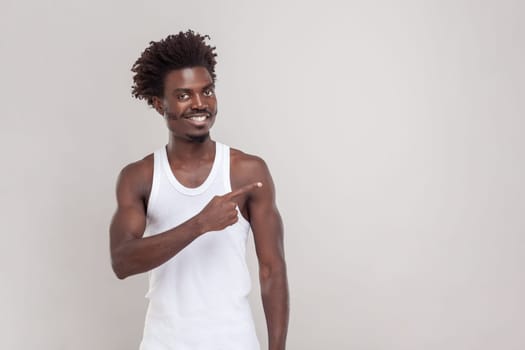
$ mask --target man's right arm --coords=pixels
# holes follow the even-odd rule
[[[236,199],[263,185],[259,183],[247,185],[233,192],[220,196],[216,196],[196,215],[178,226],[161,233],[149,237],[143,238],[146,225],[146,209],[143,201],[145,194],[146,183],[151,180],[145,176],[144,163],[138,162],[129,165],[121,171],[117,184],[117,210],[113,217],[110,228],[110,249],[113,269],[118,278],[123,279],[131,275],[148,271],[166,262],[201,235],[210,231],[218,231],[238,221],[238,216]]]
[[[146,224],[146,210],[143,199],[146,178],[141,163],[137,162],[129,165],[122,170],[118,178],[116,191],[117,201],[117,209],[113,217],[110,228],[110,248],[113,270],[118,278],[122,279],[132,275],[148,271],[166,262],[203,233],[204,228],[198,215],[195,216],[178,226],[162,233],[148,237],[143,238]]]

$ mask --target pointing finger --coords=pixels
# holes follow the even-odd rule
[[[257,182],[255,183],[249,184],[242,187],[241,188],[226,194],[223,196],[229,199],[233,199],[238,197],[253,190],[253,189],[262,187],[262,183],[261,182]]]

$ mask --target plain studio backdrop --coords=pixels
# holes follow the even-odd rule
[[[219,111],[212,138],[261,157],[268,163],[277,187],[277,199],[285,224],[285,244],[291,299],[288,349],[439,350],[491,349],[520,350],[525,349],[525,182],[525,97],[525,5],[520,1],[281,1],[31,1],[2,1],[0,10],[1,88],[1,216],[3,229],[0,340],[2,349],[91,350],[138,349],[146,310],[147,274],[117,280],[110,267],[108,226],[115,207],[114,184],[121,168],[167,143],[168,133],[161,117],[131,95],[132,74],[129,69],[149,42],[189,28],[210,35],[218,53],[217,80]],[[250,234],[247,254],[253,281],[251,300],[262,350],[267,349],[266,328],[261,302],[253,240]]]

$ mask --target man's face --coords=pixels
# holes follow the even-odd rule
[[[168,128],[175,137],[183,138],[190,141],[204,141],[209,135],[209,131],[214,123],[217,112],[217,102],[215,94],[213,81],[207,69],[203,67],[195,67],[175,70],[168,73],[165,78],[164,89],[164,98],[160,98],[155,101],[155,109],[165,117]]]

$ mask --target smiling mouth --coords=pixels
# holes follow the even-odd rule
[[[192,115],[184,117],[185,119],[189,119],[194,121],[201,122],[205,120],[211,116],[208,114],[192,114]]]

